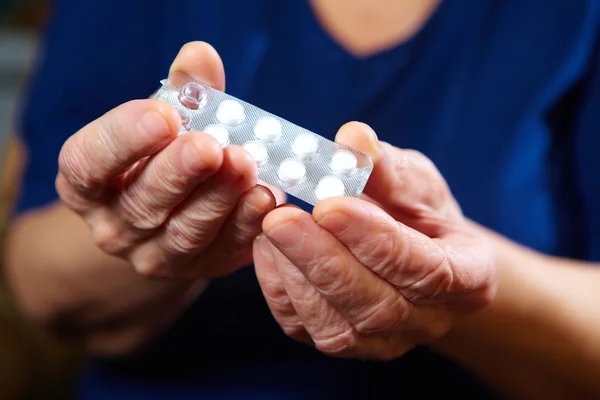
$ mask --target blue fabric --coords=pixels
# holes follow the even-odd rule
[[[56,200],[54,181],[58,151],[68,136],[116,105],[135,98],[145,98],[155,90],[182,44],[199,39],[213,44],[223,57],[230,93],[332,139],[340,125],[353,119],[369,123],[382,139],[401,147],[418,149],[431,158],[443,173],[467,216],[523,244],[549,254],[600,261],[600,210],[596,200],[600,190],[600,168],[596,153],[600,148],[599,3],[591,0],[472,0],[444,2],[428,24],[409,42],[365,59],[356,59],[339,46],[324,32],[304,0],[221,0],[217,1],[111,0],[92,2],[58,0],[24,108],[21,130],[31,153],[19,209],[22,213]],[[469,393],[484,398],[487,392],[468,373],[421,348],[392,363],[370,363],[329,359],[284,337],[270,316],[251,267],[213,283],[184,317],[152,344],[129,358],[91,361],[79,391],[83,399],[122,398],[300,398],[421,397],[435,393]]]

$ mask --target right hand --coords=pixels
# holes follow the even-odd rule
[[[238,146],[221,147],[213,137],[200,131],[178,136],[181,120],[177,111],[168,104],[154,100],[138,100],[121,105],[85,127],[68,139],[61,151],[56,186],[63,203],[83,217],[90,229],[97,245],[107,253],[127,259],[139,274],[150,277],[173,278],[209,278],[230,273],[251,262],[252,240],[261,232],[262,218],[276,206],[276,200],[272,191],[257,184],[257,170],[255,162],[248,153]],[[225,80],[222,62],[214,49],[205,43],[189,43],[183,47],[171,67],[169,81],[180,85],[191,79],[202,81],[220,90],[224,90]]]

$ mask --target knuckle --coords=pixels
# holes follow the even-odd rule
[[[410,244],[410,240],[403,240],[403,237],[397,230],[392,231],[382,231],[373,237],[365,241],[365,246],[368,255],[366,259],[366,263],[371,266],[374,273],[386,280],[392,282],[397,281],[400,274],[402,265],[410,263],[411,253]]]
[[[232,204],[221,196],[217,194],[208,195],[208,196],[200,205],[199,209],[192,213],[190,213],[190,223],[199,225],[203,225],[218,220],[229,213],[232,207]]]
[[[99,126],[97,134],[97,138],[102,150],[105,154],[104,157],[112,163],[118,162],[119,163],[126,161],[123,156],[120,147],[115,138],[121,136],[128,131],[124,128],[120,118],[106,118]]]
[[[367,261],[372,265],[374,270],[378,273],[384,273],[392,262],[392,255],[394,254],[394,250],[397,249],[396,245],[397,239],[394,234],[384,231],[379,231],[375,237],[368,238],[364,243],[365,248],[369,249]]]
[[[266,289],[264,295],[269,304],[273,308],[279,312],[283,312],[290,313],[293,311],[293,306],[290,299],[287,295],[284,290],[277,290],[277,292],[272,292],[268,293]]]
[[[168,210],[155,209],[151,209],[147,203],[139,200],[146,197],[140,191],[138,187],[132,186],[121,193],[118,199],[117,209],[123,221],[128,225],[136,230],[145,231],[155,230],[164,224],[169,215]]]
[[[203,226],[208,222],[212,222],[216,220],[220,220],[224,216],[228,215],[235,206],[239,197],[238,193],[228,185],[219,185],[215,187],[208,188],[199,194],[202,198],[195,205],[195,210],[191,212],[189,218],[191,223],[197,223]]]
[[[235,204],[223,198],[219,194],[206,192],[204,197],[197,199],[188,206],[186,210],[178,215],[174,220],[173,224],[168,224],[168,229],[173,229],[175,234],[181,231],[189,231],[193,232],[200,237],[204,237],[220,227],[224,220],[230,213]]]
[[[433,342],[437,340],[443,336],[450,330],[451,326],[451,322],[443,318],[430,324],[422,331],[421,340],[420,342],[423,344],[427,344]]]
[[[273,308],[279,311],[285,311],[292,310],[293,306],[289,297],[288,296],[283,284],[280,283],[278,279],[266,279],[261,279],[261,284],[263,291],[264,296],[267,301],[271,306]]]
[[[144,277],[152,279],[161,278],[165,278],[170,276],[166,272],[162,261],[154,257],[145,257],[135,261],[133,265],[136,272],[140,275]]]
[[[80,192],[75,189],[67,180],[63,174],[59,173],[56,178],[55,183],[55,188],[58,195],[61,201],[68,207],[77,213],[81,214],[88,209],[90,205],[88,200],[82,196]]]
[[[127,254],[127,258],[135,271],[141,276],[151,279],[169,278],[178,276],[177,272],[171,267],[175,265],[180,265],[174,263],[174,259],[158,245],[151,240],[135,247]]]
[[[91,230],[93,239],[96,245],[105,252],[111,254],[119,254],[125,250],[128,246],[123,237],[123,230],[118,224],[107,221],[100,221],[93,224]]]
[[[78,191],[86,193],[93,189],[103,185],[102,177],[94,173],[95,169],[89,164],[88,159],[83,152],[81,147],[75,143],[75,138],[73,137],[64,146],[59,157],[59,172],[64,176],[68,183]]]
[[[354,318],[354,328],[358,333],[368,335],[376,334],[390,331],[394,329],[408,318],[408,311],[401,296],[397,293],[392,293],[376,304],[365,309],[365,311]]]
[[[153,169],[152,182],[148,182],[148,186],[154,187],[160,192],[171,195],[183,193],[188,187],[192,181],[193,177],[181,170],[177,161],[173,159],[172,154],[165,153],[163,157],[156,158],[157,164]]]
[[[454,275],[447,257],[442,253],[437,261],[423,267],[422,272],[414,280],[410,281],[400,289],[401,293],[410,301],[415,304],[423,302],[427,303],[449,293],[452,287],[454,280]]]
[[[350,268],[346,268],[344,260],[341,255],[326,255],[318,257],[311,261],[312,266],[308,270],[308,279],[325,294],[338,294],[342,291],[346,291],[348,287],[352,287],[354,278]]]
[[[195,229],[194,225],[185,223],[178,219],[173,219],[167,222],[165,236],[166,244],[170,251],[180,254],[187,254],[197,252],[203,248],[207,239],[208,234],[204,228],[199,229]]]

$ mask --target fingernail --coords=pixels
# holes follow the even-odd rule
[[[256,238],[256,239],[259,245],[259,248],[261,253],[266,259],[271,260],[273,259],[273,255],[272,253],[271,246],[267,237],[262,234]]]
[[[265,232],[271,242],[273,242],[279,249],[291,251],[298,250],[303,247],[305,234],[295,222],[287,222],[278,226],[277,226],[266,232]]]
[[[147,136],[158,137],[164,136],[170,130],[167,122],[163,116],[159,112],[152,110],[154,111],[149,111],[144,114],[141,120],[141,127],[143,131]]]
[[[255,223],[257,220],[261,220],[269,210],[269,205],[271,202],[271,197],[266,188],[263,190],[257,190],[258,193],[252,193],[251,198],[244,202],[242,212],[245,220],[251,223]]]
[[[260,195],[257,196],[257,205],[260,210],[266,210],[268,206],[272,203],[272,194],[268,188],[267,188],[262,187],[258,189]]]

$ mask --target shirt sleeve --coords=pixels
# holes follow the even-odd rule
[[[157,64],[155,51],[159,8],[156,0],[108,0],[98,1],[56,0],[54,4],[52,16],[45,30],[38,52],[38,57],[30,82],[24,93],[20,116],[17,122],[18,131],[27,149],[27,163],[16,208],[18,213],[44,206],[58,199],[54,184],[57,171],[57,159],[63,143],[71,135],[87,124],[121,103],[137,98],[147,98],[158,86],[161,73]]]
[[[575,139],[574,147],[577,176],[577,185],[581,198],[583,220],[582,224],[584,231],[582,237],[585,243],[586,258],[590,261],[600,261],[600,41],[597,41],[592,67],[584,86],[584,95],[574,129]]]

